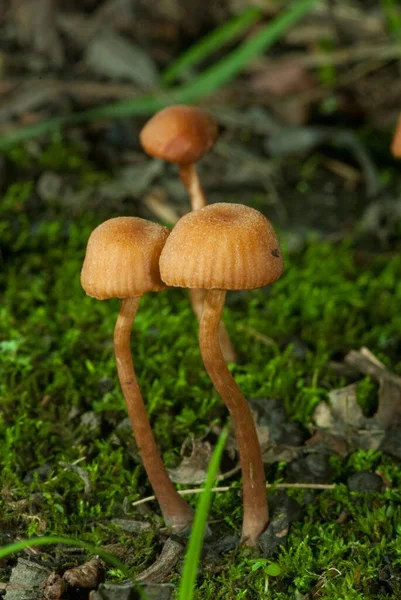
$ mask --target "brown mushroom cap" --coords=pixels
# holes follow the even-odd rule
[[[272,283],[280,277],[284,268],[282,256],[274,229],[268,219],[257,210],[240,204],[217,203],[188,214],[181,218],[172,231],[163,249],[160,259],[160,271],[162,279],[167,285],[192,288],[234,290],[259,288]]]
[[[111,298],[132,298],[141,296],[146,292],[163,290],[166,286],[160,278],[159,265],[159,259],[161,251],[169,234],[169,230],[161,225],[135,217],[118,217],[106,221],[97,227],[90,236],[87,247],[86,254],[81,274],[81,284],[87,295],[101,300]]]
[[[198,109],[193,107],[181,105],[176,105],[165,108],[154,115],[146,124],[140,134],[140,142],[146,153],[154,157],[175,163],[188,164],[196,162],[214,146],[218,135],[217,125],[211,117]]]

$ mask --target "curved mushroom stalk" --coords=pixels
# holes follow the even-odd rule
[[[221,349],[224,359],[227,363],[232,362],[237,362],[237,354],[231,340],[223,321],[220,321],[219,326],[219,340]],[[206,291],[202,289],[190,289],[189,291],[192,308],[195,315],[200,322],[202,315]]]
[[[229,410],[233,424],[238,446],[243,482],[243,516],[242,539],[243,543],[252,547],[256,546],[258,538],[268,525],[268,508],[265,476],[260,445],[258,439],[253,417],[248,404],[240,389],[227,368],[219,343],[219,325],[225,300],[226,292],[222,290],[210,290],[206,293],[203,312],[200,323],[199,340],[202,357],[206,369],[217,391]]]
[[[243,479],[244,501],[244,518],[242,536],[243,542],[253,547],[268,523],[267,496],[263,463],[255,426],[249,406],[227,367],[219,343],[219,327],[225,298],[226,290],[256,289],[272,283],[281,276],[284,266],[278,240],[271,223],[265,216],[255,209],[240,204],[216,203],[187,214],[177,223],[167,239],[160,256],[159,264],[161,277],[166,285],[207,290],[200,324],[199,337],[200,349],[205,367],[215,387],[231,414],[237,440]]]
[[[130,341],[131,328],[139,305],[139,298],[124,299],[116,322],[114,334],[114,344],[118,373],[121,386],[126,403],[128,413],[145,470],[160,506],[166,524],[177,532],[184,532],[190,528],[193,518],[193,510],[178,493],[169,477],[157,447],[149,421],[139,386],[138,385],[131,356]]]
[[[198,210],[206,206],[207,200],[198,175],[195,163],[190,163],[192,164],[179,165],[179,172],[180,178],[186,189],[190,198],[192,210]]]
[[[167,228],[137,217],[117,217],[106,221],[98,226],[90,235],[81,274],[81,285],[89,296],[102,300],[110,298],[120,298],[122,302],[114,333],[115,354],[119,376],[129,415],[144,466],[161,507],[165,519],[168,525],[179,530],[187,529],[192,521],[193,512],[177,492],[171,482],[156,445],[136,378],[130,350],[130,335],[132,326],[139,304],[139,299],[144,293],[161,291],[166,287],[160,277],[159,260],[161,252],[170,233]]]

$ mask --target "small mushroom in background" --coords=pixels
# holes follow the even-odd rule
[[[140,141],[145,152],[151,156],[178,164],[181,180],[187,189],[191,202],[192,210],[198,210],[207,205],[207,200],[197,173],[195,163],[213,148],[218,136],[218,129],[214,119],[194,106],[176,105],[165,108],[154,115],[146,124],[140,134]],[[236,362],[237,356],[223,322],[219,324],[219,332],[221,347],[226,362]],[[190,293],[192,308],[199,322],[202,313],[205,294],[203,290],[191,289]]]
[[[400,159],[401,157],[401,114],[398,119],[391,146],[391,154],[396,158]]]
[[[159,256],[170,231],[167,228],[152,222],[136,217],[119,217],[108,220],[97,227],[90,236],[81,275],[81,283],[86,294],[100,300],[119,297],[122,301],[114,332],[114,347],[119,378],[136,441],[142,458],[143,464],[167,525],[177,532],[186,531],[192,523],[193,511],[178,493],[170,479],[155,442],[140,389],[137,382],[130,347],[130,333],[138,309],[140,298],[144,293],[161,291],[166,287],[160,278],[159,265]]]
[[[274,282],[281,276],[284,266],[277,238],[271,223],[258,211],[245,205],[218,203],[188,214],[181,218],[170,234],[160,256],[160,268],[161,278],[167,285],[207,290],[200,324],[199,341],[204,365],[216,389],[230,412],[238,445],[243,481],[243,503],[244,509],[242,533],[242,540],[246,545],[255,546],[259,537],[268,524],[268,511],[265,475],[261,451],[253,418],[248,403],[228,369],[219,344],[218,331],[227,290],[242,290],[259,288]]]
[[[192,210],[199,210],[208,204],[198,176],[195,163],[201,159],[214,145],[218,136],[218,128],[213,118],[197,108],[183,105],[175,105],[163,109],[154,115],[145,125],[140,134],[140,142],[146,153],[153,157],[178,164],[180,177],[190,196]],[[227,362],[236,362],[237,356],[226,329],[222,322],[219,326],[219,334],[223,354]],[[190,294],[193,310],[199,321],[202,313],[205,293],[201,290],[191,289]]]
[[[191,201],[192,210],[198,210],[206,205],[207,201],[198,176],[195,163],[201,159],[214,145],[218,136],[218,129],[214,120],[208,115],[197,108],[183,105],[175,105],[163,109],[154,115],[145,125],[140,134],[140,142],[146,153],[153,157],[162,159],[166,161],[178,164],[180,177],[189,194]]]

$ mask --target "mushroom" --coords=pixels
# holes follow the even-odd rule
[[[396,158],[401,158],[401,116],[400,116],[397,123],[396,128],[393,135],[393,138],[391,146],[391,154]]]
[[[161,280],[159,270],[159,256],[169,233],[168,229],[155,223],[134,217],[119,217],[108,220],[97,227],[90,236],[81,275],[81,283],[86,294],[100,300],[119,297],[122,301],[114,332],[114,347],[119,378],[132,427],[145,469],[167,525],[179,532],[188,529],[193,520],[193,511],[178,493],[170,479],[157,447],[148,418],[140,389],[137,382],[130,350],[130,332],[138,309],[140,298],[145,293],[163,290],[166,286]]]
[[[180,177],[189,194],[191,200],[192,210],[197,210],[208,204],[197,174],[195,163],[203,157],[214,145],[217,139],[218,133],[217,125],[210,116],[194,107],[179,105],[166,107],[154,115],[146,124],[140,133],[140,141],[145,152],[151,156],[170,162],[178,164]]]
[[[197,108],[183,105],[174,105],[163,109],[154,115],[145,125],[140,134],[140,141],[145,152],[151,156],[170,162],[178,164],[180,177],[190,196],[192,210],[198,210],[207,205],[207,200],[200,182],[195,165],[214,145],[217,139],[218,131],[217,125],[211,117]],[[223,353],[227,362],[235,362],[237,358],[225,326],[222,322],[219,327],[219,335]],[[204,291],[192,289],[190,293],[191,303],[195,314],[199,321],[203,309]]]
[[[242,290],[259,288],[277,280],[283,272],[283,261],[277,238],[270,222],[258,210],[238,204],[219,203],[207,206],[199,211],[189,213],[181,218],[170,234],[160,256],[160,268],[161,278],[167,285],[207,290],[200,324],[199,341],[204,365],[217,391],[230,412],[237,441],[243,480],[243,516],[242,539],[246,545],[255,546],[258,538],[268,524],[268,511],[265,475],[261,452],[254,421],[247,401],[227,368],[219,345],[218,330],[227,290]]]

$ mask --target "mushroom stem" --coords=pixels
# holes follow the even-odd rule
[[[178,493],[170,479],[157,447],[149,421],[140,389],[137,382],[131,354],[130,341],[131,330],[139,304],[139,298],[123,299],[116,323],[114,333],[114,348],[119,378],[135,438],[142,458],[143,464],[167,525],[178,531],[183,531],[189,528],[193,519],[193,511]]]
[[[189,164],[179,164],[179,170],[180,178],[187,190],[190,197],[192,210],[195,211],[207,206],[207,200],[198,175],[195,163]],[[220,343],[223,355],[226,362],[237,362],[237,357],[236,352],[228,334],[227,329],[222,321],[219,326],[219,335]],[[205,291],[200,289],[190,289],[190,296],[191,302],[196,318],[200,320],[203,309],[203,302],[205,295]]]
[[[190,197],[192,209],[193,211],[198,210],[207,205],[207,200],[200,182],[194,162],[189,164],[179,164],[179,174],[182,182],[186,188]]]
[[[266,488],[266,482],[260,446],[252,414],[245,398],[229,371],[224,360],[219,343],[218,332],[226,294],[225,290],[209,290],[206,295],[200,325],[199,340],[201,353],[205,367],[217,391],[230,412],[238,445],[243,482],[243,504],[244,508],[242,534],[242,542],[251,547],[256,546],[258,538],[265,529],[268,523],[268,510]]]
[[[226,362],[237,362],[237,355],[226,328],[224,322],[220,320],[219,329],[219,338],[221,350],[224,358]],[[199,322],[202,315],[206,290],[194,288],[189,290],[191,303],[194,313]]]

